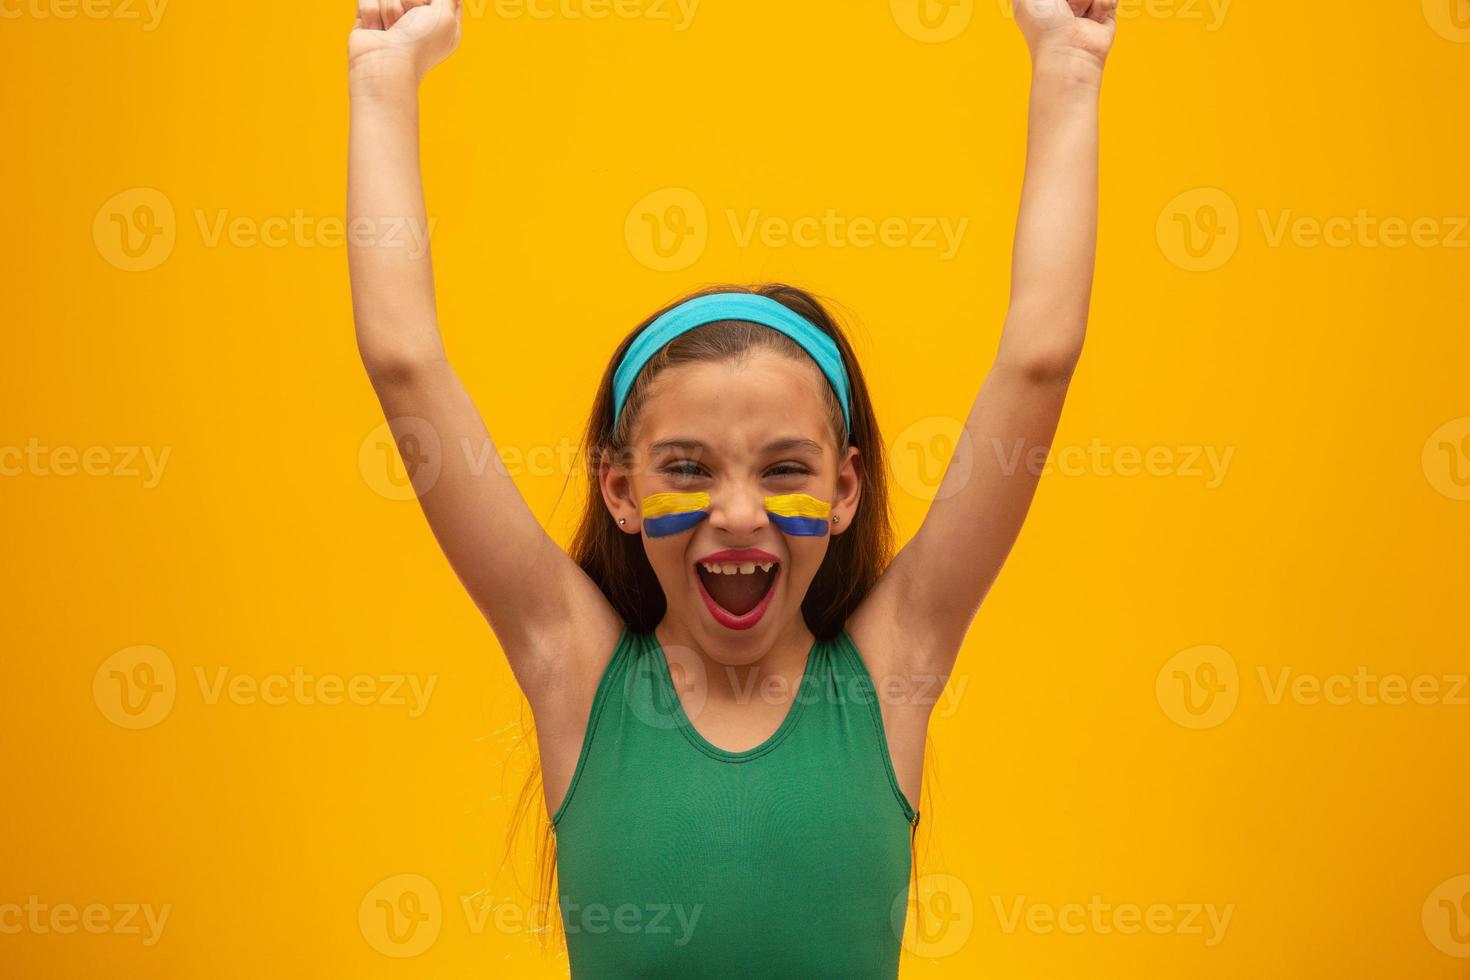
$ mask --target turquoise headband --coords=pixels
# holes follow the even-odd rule
[[[615,427],[637,376],[656,353],[679,336],[699,326],[726,320],[756,323],[776,330],[799,344],[813,359],[826,377],[840,402],[849,434],[852,430],[848,376],[838,347],[833,339],[804,317],[774,299],[751,293],[717,293],[694,298],[666,312],[636,336],[614,374],[613,387]]]

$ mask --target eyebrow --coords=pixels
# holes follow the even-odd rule
[[[822,447],[815,441],[802,437],[785,437],[766,444],[759,452],[772,453],[794,451],[821,455]],[[669,439],[661,440],[648,447],[651,454],[669,450],[683,450],[695,453],[707,452],[711,448],[700,440],[683,437],[677,437]]]

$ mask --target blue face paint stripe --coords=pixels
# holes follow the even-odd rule
[[[829,533],[828,522],[822,518],[799,517],[793,517],[768,512],[769,517],[776,526],[786,534],[794,536],[824,536]]]
[[[643,528],[648,537],[660,537],[678,534],[693,528],[709,516],[707,511],[696,511],[644,518]]]

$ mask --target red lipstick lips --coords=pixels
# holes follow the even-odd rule
[[[738,562],[749,561],[759,563],[769,562],[774,563],[779,562],[779,558],[763,550],[752,548],[725,550],[696,559],[700,563],[727,562]]]
[[[720,625],[733,630],[745,630],[754,627],[763,617],[773,599],[781,570],[780,558],[760,549],[746,548],[724,550],[699,558],[696,564],[715,563],[752,562],[760,564],[771,563],[774,567],[765,593],[757,605],[745,613],[737,615],[719,605],[711,596],[705,586],[697,566],[693,572],[700,595],[711,615]]]

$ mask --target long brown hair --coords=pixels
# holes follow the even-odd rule
[[[751,293],[771,298],[806,318],[835,341],[848,374],[852,432],[848,432],[841,406],[829,384],[821,386],[839,453],[849,445],[859,449],[860,501],[849,528],[831,538],[828,552],[803,601],[802,613],[808,627],[820,640],[835,637],[892,560],[895,538],[888,486],[886,454],[867,385],[851,344],[837,320],[814,294],[787,284],[767,284],[754,287],[723,285],[700,290],[665,306],[633,329],[616,348],[598,386],[582,442],[585,469],[590,485],[569,554],[600,589],[631,629],[649,632],[662,620],[666,607],[664,594],[644,550],[642,537],[620,531],[596,487],[596,476],[604,459],[625,459],[632,448],[632,435],[654,378],[668,368],[682,364],[742,358],[757,350],[772,350],[802,361],[810,358],[800,346],[776,330],[742,321],[725,321],[704,325],[677,337],[649,361],[631,389],[620,417],[614,422],[612,398],[614,372],[634,339],[665,312],[697,296],[734,292]],[[538,757],[532,745],[532,771],[515,809],[511,836],[538,807],[545,830],[537,846],[537,914],[545,913],[543,939],[559,918],[549,912],[555,889],[555,835],[545,811]]]

